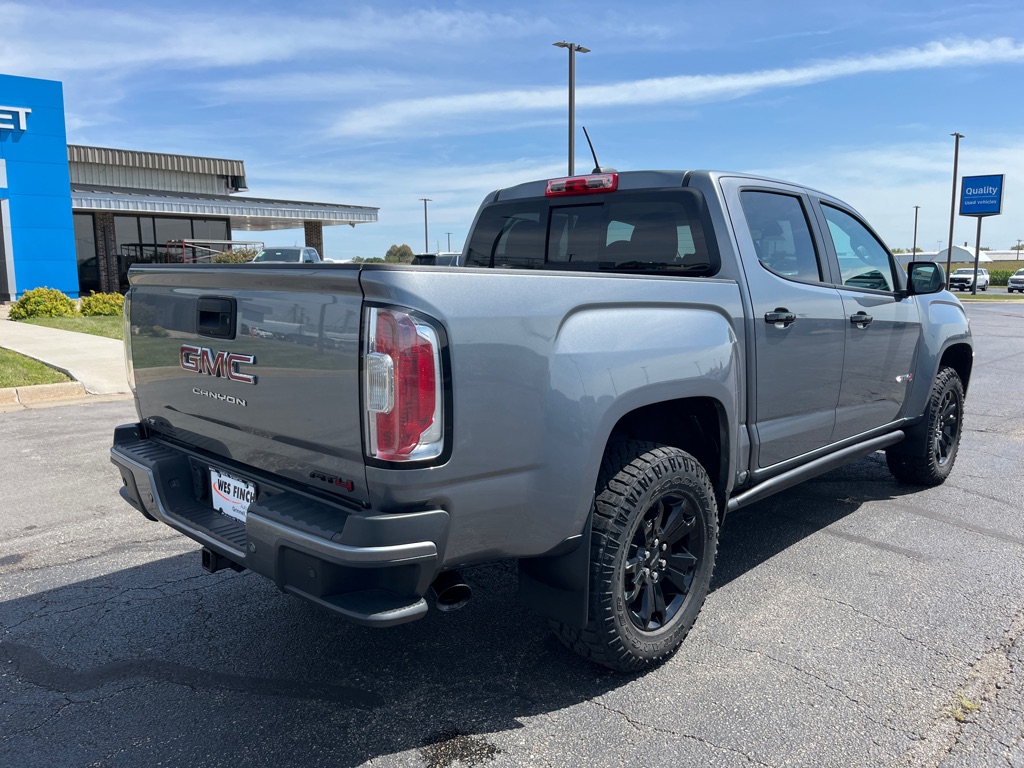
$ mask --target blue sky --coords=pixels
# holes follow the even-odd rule
[[[324,229],[327,257],[381,256],[393,242],[424,249],[422,198],[429,197],[430,250],[460,249],[481,197],[497,187],[566,173],[568,53],[551,43],[568,39],[592,49],[576,56],[577,173],[592,166],[580,126],[588,127],[602,164],[620,169],[718,169],[757,172],[810,185],[842,198],[860,210],[892,247],[911,247],[915,204],[920,206],[918,246],[930,251],[946,246],[952,181],[953,130],[965,134],[959,155],[962,175],[1006,173],[1003,215],[985,220],[981,244],[1004,250],[1024,238],[1024,4],[1017,0],[986,2],[644,2],[415,3],[299,2],[4,2],[0,0],[0,73],[63,80],[70,143],[242,159],[246,165],[249,195],[380,207],[379,223]],[[974,244],[975,220],[957,218],[954,240]],[[300,232],[264,232],[268,245],[301,242]]]

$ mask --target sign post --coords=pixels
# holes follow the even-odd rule
[[[965,176],[962,180],[960,200],[960,215],[977,217],[977,229],[972,294],[977,295],[977,278],[980,250],[982,219],[987,216],[1000,215],[1003,189],[1004,175]]]

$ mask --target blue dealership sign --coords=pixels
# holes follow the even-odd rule
[[[995,175],[963,177],[960,198],[960,216],[984,216],[999,215],[1001,211],[1002,196],[1004,175]]]
[[[0,74],[0,300],[15,299],[28,289],[44,286],[56,288],[77,299],[79,289],[75,238],[73,224],[62,84],[58,82]]]

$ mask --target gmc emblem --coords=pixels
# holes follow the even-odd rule
[[[191,345],[181,345],[179,355],[180,367],[184,370],[230,380],[242,383],[256,384],[256,375],[243,373],[238,369],[240,365],[255,365],[255,356],[250,354],[229,353]]]

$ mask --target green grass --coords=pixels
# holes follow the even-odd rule
[[[42,363],[9,350],[0,348],[0,388],[28,386],[33,385],[66,382],[70,380],[66,375]]]
[[[1010,294],[1003,292],[1004,293],[983,292],[979,291],[976,296],[968,292],[953,291],[953,294],[957,296],[961,301],[971,301],[1004,302],[1009,301],[1018,302],[1024,300],[1024,295],[1018,293]]]
[[[31,318],[21,321],[25,323],[105,337],[119,340],[123,339],[122,317],[118,316],[75,316],[73,317],[43,317]]]

